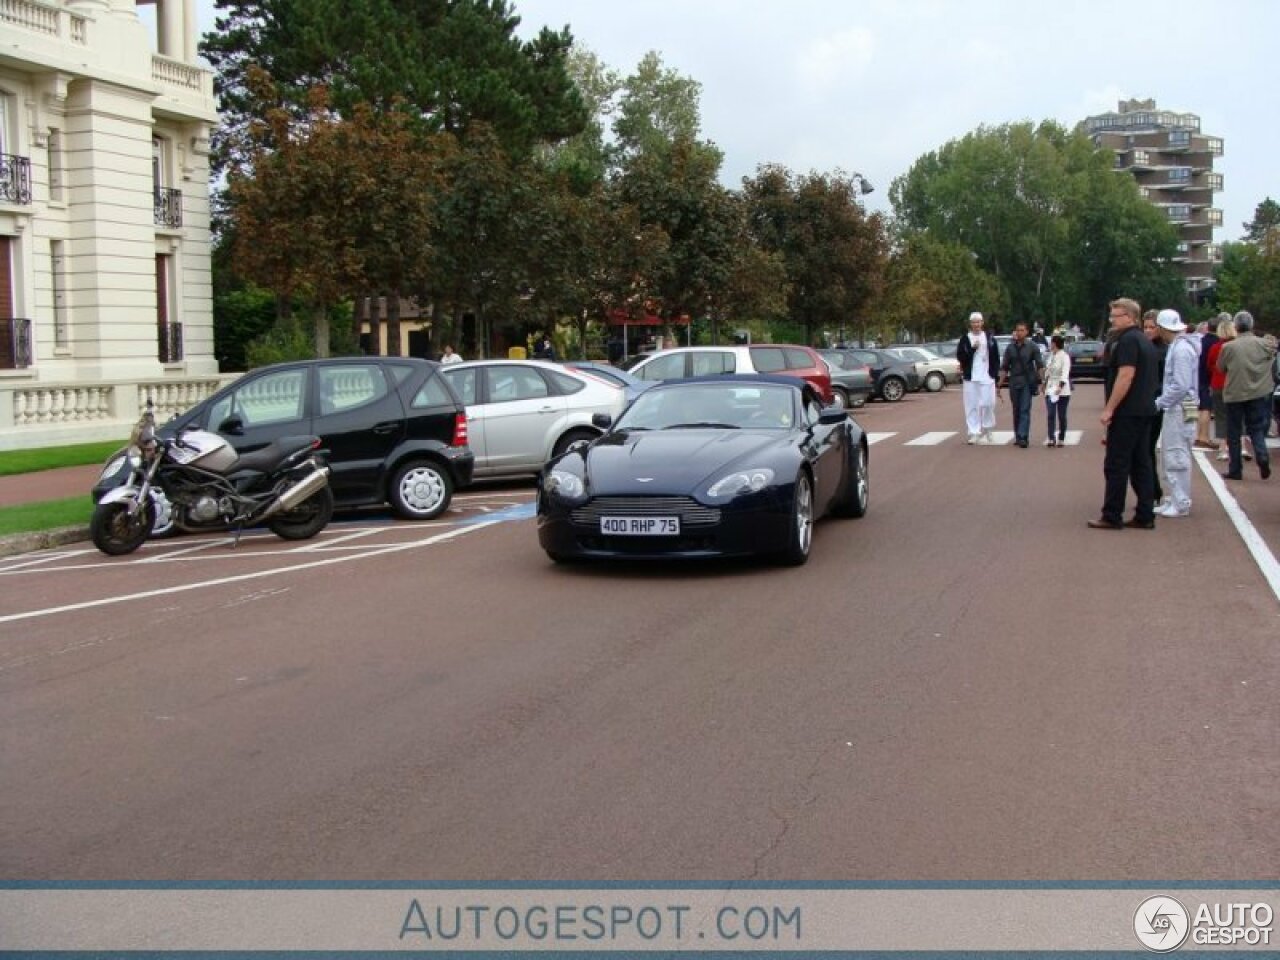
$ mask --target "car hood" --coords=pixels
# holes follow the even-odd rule
[[[647,493],[688,494],[735,467],[767,466],[772,461],[774,449],[782,442],[786,432],[690,428],[638,432],[623,431],[607,434],[585,450],[587,484],[592,496]],[[759,457],[759,462],[746,462]]]

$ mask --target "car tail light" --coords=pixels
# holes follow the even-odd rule
[[[455,415],[455,424],[453,436],[449,446],[458,447],[467,446],[469,441],[468,433],[467,420],[465,413],[460,412]]]

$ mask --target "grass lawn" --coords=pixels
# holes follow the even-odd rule
[[[28,473],[57,468],[105,462],[109,455],[126,444],[126,439],[67,446],[0,452],[0,476]]]
[[[88,494],[59,500],[45,501],[0,508],[0,536],[18,533],[40,531],[68,526],[88,525],[94,506]]]

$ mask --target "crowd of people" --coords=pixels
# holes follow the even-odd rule
[[[1174,309],[1142,311],[1137,301],[1121,297],[1110,304],[1110,325],[1105,352],[1105,405],[1099,421],[1105,429],[1104,498],[1100,517],[1087,523],[1092,529],[1154,528],[1156,516],[1176,518],[1190,515],[1193,449],[1214,450],[1227,467],[1221,476],[1234,483],[1243,480],[1244,461],[1252,459],[1264,481],[1272,474],[1266,438],[1272,418],[1280,434],[1280,361],[1274,336],[1256,336],[1250,313],[1220,314],[1214,331],[1207,322],[1192,331]],[[987,333],[981,312],[970,314],[968,334],[959,340],[956,356],[962,367],[964,408],[968,444],[992,444],[996,405],[1005,389],[1009,392],[1016,447],[1028,448],[1033,400],[1043,386],[1047,425],[1046,447],[1059,448],[1065,441],[1071,392],[1071,360],[1061,335],[1054,334],[1047,362],[1024,322],[1015,325],[1012,341],[1001,355],[994,337]],[[1124,519],[1127,490],[1132,486],[1136,499],[1133,515]]]

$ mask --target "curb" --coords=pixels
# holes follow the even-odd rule
[[[89,528],[85,526],[71,526],[16,534],[0,537],[0,558],[64,545],[89,539]]]

